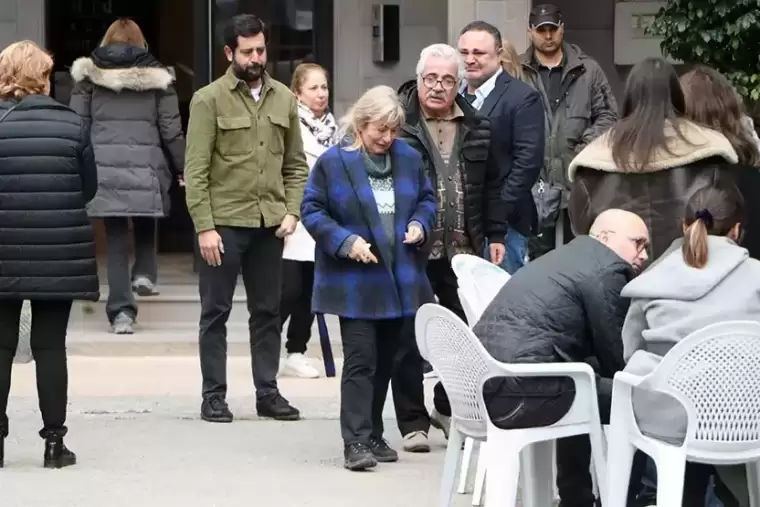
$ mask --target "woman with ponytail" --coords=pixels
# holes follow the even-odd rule
[[[677,239],[661,257],[623,289],[622,296],[632,298],[622,333],[627,372],[642,376],[651,373],[671,347],[694,331],[714,323],[731,320],[752,320],[760,322],[760,261],[750,258],[748,251],[740,245],[745,221],[745,202],[734,184],[698,189],[687,202],[683,222],[683,238]],[[643,434],[680,446],[686,433],[687,417],[683,407],[670,396],[636,389],[633,394],[633,408]],[[690,463],[687,467],[683,505],[703,505],[709,477],[715,471],[712,466]],[[733,495],[724,500],[724,505],[748,504],[746,482],[735,483],[742,480],[745,468],[719,467],[720,477],[731,483],[731,492],[724,488],[721,496]]]

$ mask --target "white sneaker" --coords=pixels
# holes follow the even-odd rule
[[[287,375],[303,378],[317,378],[320,376],[320,372],[316,369],[304,355],[299,353],[292,354],[289,354],[283,366],[283,373]]]

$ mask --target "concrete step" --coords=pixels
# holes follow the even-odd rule
[[[198,355],[198,326],[201,308],[196,285],[162,285],[158,296],[138,297],[139,312],[134,335],[117,335],[110,333],[105,311],[109,288],[102,286],[100,302],[75,302],[70,320],[67,343],[69,354],[83,356],[194,356]],[[240,284],[236,289],[232,311],[228,324],[228,355],[233,356],[250,356],[248,313],[244,288]],[[334,357],[342,357],[342,351],[338,318],[334,316],[325,316]],[[317,325],[315,321],[307,355],[317,358],[322,356]],[[283,356],[288,326],[287,322],[283,331]]]
[[[160,295],[148,297],[136,296],[139,307],[137,321],[140,327],[145,329],[186,330],[197,329],[201,311],[200,300],[197,285],[185,284],[163,285],[159,287]],[[109,328],[105,310],[108,294],[108,286],[101,286],[101,299],[96,302],[75,302],[70,321],[70,330],[74,332],[81,331],[103,331]],[[233,300],[232,310],[228,323],[229,329],[248,330],[248,313],[246,303],[245,291],[242,285],[238,285]]]

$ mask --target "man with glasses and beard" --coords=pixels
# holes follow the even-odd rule
[[[505,255],[506,207],[501,195],[504,184],[504,174],[491,156],[491,122],[480,114],[457,92],[464,76],[464,65],[456,49],[446,44],[434,44],[422,50],[416,70],[417,78],[404,84],[399,91],[406,115],[405,123],[401,127],[399,137],[408,143],[420,153],[425,171],[436,193],[437,209],[434,225],[427,242],[430,246],[427,274],[439,302],[465,320],[465,315],[457,293],[458,283],[450,261],[457,254],[482,254],[488,241],[488,257],[494,264],[501,264]],[[400,361],[392,380],[394,402],[400,431],[404,437],[404,449],[411,452],[426,452],[430,450],[427,435],[431,422],[424,405],[422,385],[422,362],[418,353]],[[439,382],[435,389],[435,397],[446,396]],[[440,426],[433,413],[433,424]]]
[[[201,371],[203,379],[201,417],[208,422],[231,422],[233,417],[226,402],[226,323],[229,317],[238,276],[241,271],[247,297],[253,374],[257,415],[281,420],[297,420],[301,415],[279,392],[276,380],[279,364],[281,340],[279,314],[281,282],[281,262],[284,240],[295,230],[308,173],[301,137],[296,99],[285,85],[274,80],[266,73],[267,51],[263,23],[253,15],[237,15],[230,20],[224,31],[225,53],[231,64],[225,75],[195,93],[191,103],[187,140],[185,177],[187,206],[198,235],[198,244],[203,261],[199,274],[199,289],[202,305],[199,334]]]

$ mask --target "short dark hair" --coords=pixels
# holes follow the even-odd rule
[[[250,14],[240,14],[229,19],[224,28],[223,36],[225,45],[234,51],[237,47],[237,38],[242,37],[246,38],[255,36],[264,31],[265,25],[263,21],[254,15]]]
[[[502,47],[502,36],[499,29],[490,23],[483,21],[473,21],[464,26],[460,32],[460,36],[472,31],[480,31],[489,33],[494,39],[497,49]]]

